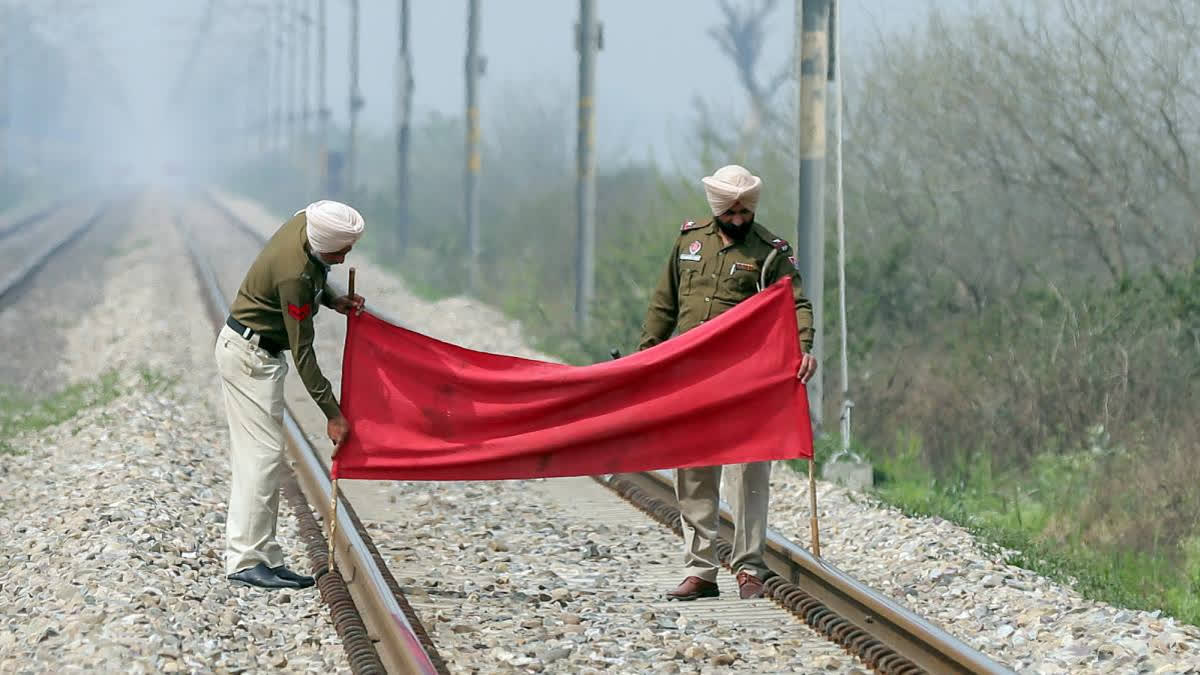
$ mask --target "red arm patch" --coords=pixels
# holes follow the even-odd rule
[[[289,303],[288,306],[288,312],[290,316],[298,321],[303,321],[311,315],[311,304],[306,304],[299,306]]]

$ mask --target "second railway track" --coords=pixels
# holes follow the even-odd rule
[[[58,202],[6,225],[0,231],[0,249],[10,263],[0,275],[0,303],[25,282],[57,252],[79,238],[107,214],[114,198],[109,198],[101,201],[73,202]]]

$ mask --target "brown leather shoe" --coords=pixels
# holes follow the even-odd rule
[[[739,586],[739,594],[741,599],[746,599],[761,598],[763,595],[763,582],[755,576],[745,571],[739,571],[736,576],[737,582]]]
[[[719,588],[716,583],[707,581],[695,576],[688,576],[677,588],[671,591],[666,594],[668,600],[675,600],[688,601],[708,597],[719,597]]]

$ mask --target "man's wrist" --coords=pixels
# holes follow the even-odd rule
[[[327,421],[331,421],[335,419],[343,416],[340,407],[336,401],[331,401],[329,402],[323,402],[319,403],[319,406],[327,417]]]

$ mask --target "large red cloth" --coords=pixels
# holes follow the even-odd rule
[[[332,464],[335,478],[399,480],[486,480],[590,475],[812,457],[812,433],[805,387],[796,377],[802,358],[789,279],[783,279],[710,321],[651,348],[614,360],[582,367],[468,350],[391,324],[367,312],[349,317],[342,366],[342,409],[353,430]]]

